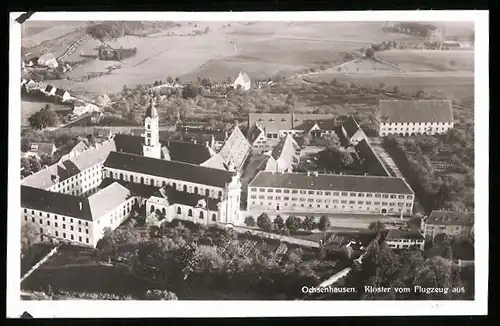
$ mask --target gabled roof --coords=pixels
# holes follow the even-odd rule
[[[104,215],[110,212],[120,205],[124,203],[131,195],[131,193],[128,189],[116,182],[114,182],[108,186],[92,195],[93,196],[88,197],[88,201],[91,213],[94,219]]]
[[[46,92],[50,93],[54,88],[55,90],[55,87],[51,85],[47,85],[45,89],[45,93]]]
[[[453,114],[452,104],[450,100],[380,100],[379,103],[381,121],[387,123],[401,123],[405,122],[410,123],[420,123],[424,122],[433,123],[448,123],[454,121]]]
[[[54,144],[50,142],[34,142],[30,143],[30,151],[39,154],[51,155],[56,149]]]
[[[293,128],[309,120],[310,121],[320,121],[333,119],[335,117],[331,114],[320,114],[310,113],[312,114],[306,113],[295,113],[297,114],[292,114],[292,120]]]
[[[249,83],[251,82],[250,78],[247,73],[241,71],[235,80],[236,83],[237,81],[243,83]]]
[[[168,149],[171,161],[177,161],[194,164],[200,164],[208,160],[211,156],[210,150],[208,149],[204,143],[195,143],[184,141],[172,141],[160,140],[160,144]],[[117,134],[114,138],[116,146],[116,151],[121,152],[138,155],[143,155],[143,150],[144,138],[141,136],[136,136],[124,134]]]
[[[360,127],[358,123],[353,116],[349,116],[349,117],[345,119],[342,123],[342,127],[343,127],[347,135],[348,140],[350,140],[352,136],[354,136],[360,129]]]
[[[390,176],[390,173],[386,169],[384,165],[381,161],[378,156],[373,149],[366,139],[362,139],[354,148],[359,157],[362,162],[363,167],[365,172],[369,175],[376,176]]]
[[[249,137],[248,138],[250,143],[253,144],[257,139],[264,131],[258,126],[256,125],[254,125],[250,127]]]
[[[292,114],[263,113],[249,113],[249,126],[250,128],[256,124],[263,128],[267,132],[276,132],[280,130],[292,130]]]
[[[386,239],[387,240],[410,239],[408,240],[424,240],[424,236],[417,230],[392,229],[388,232]]]
[[[70,94],[67,91],[60,88],[57,88],[55,92],[55,95],[63,97],[61,96],[64,96],[65,92],[66,93]]]
[[[206,161],[199,165],[206,167],[217,169],[228,170],[228,166],[226,163],[218,153],[214,155]]]
[[[235,126],[231,134],[223,145],[219,152],[220,155],[224,161],[228,164],[232,162],[238,170],[241,168],[249,154],[251,150],[251,145],[241,131],[238,126]]]
[[[87,199],[76,196],[69,195],[56,192],[52,192],[27,186],[21,186],[21,207],[24,208],[36,210],[78,218],[85,220],[92,221],[92,216],[89,204]]]
[[[226,184],[230,182],[232,177],[232,173],[228,171],[219,170],[181,162],[163,160],[125,153],[111,152],[104,163],[105,167],[134,172],[166,178],[175,180],[179,180],[217,187],[224,188]]]
[[[296,151],[300,149],[298,145],[295,141],[291,135],[288,135],[282,139],[278,144],[278,145],[273,148],[271,155],[275,160],[281,160],[287,164],[288,167],[294,164],[297,156]]]
[[[110,178],[104,178],[98,188],[103,189],[114,183],[118,183],[129,190],[131,194],[137,196],[145,198],[151,197],[158,189],[158,187],[149,185],[148,184],[144,184],[129,182],[122,180],[114,180]]]
[[[426,224],[439,225],[474,225],[474,214],[469,212],[444,211],[435,211],[434,209],[425,221]]]
[[[331,175],[319,174],[318,176],[312,175],[308,175],[304,173],[279,173],[265,172],[261,171],[257,175],[250,183],[248,187],[266,187],[298,189],[325,190],[364,192],[402,194],[414,195],[413,191],[404,180],[403,178],[393,177],[365,176],[341,175]]]
[[[198,165],[208,160],[212,156],[209,149],[205,144],[175,141],[167,141],[167,147],[169,151],[171,160],[176,161],[194,164]]]

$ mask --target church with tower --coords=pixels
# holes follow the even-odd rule
[[[40,241],[74,243],[78,245],[95,247],[107,228],[115,229],[130,217],[135,207],[144,214],[148,225],[158,225],[177,219],[208,225],[243,225],[240,211],[241,191],[240,170],[236,168],[246,156],[246,144],[239,139],[240,130],[236,127],[226,143],[223,154],[215,153],[206,145],[160,140],[159,117],[153,98],[150,103],[145,113],[143,135],[139,136],[120,134],[113,135],[104,143],[92,146],[87,150],[63,161],[47,167],[21,181],[21,201],[22,223],[35,226]]]

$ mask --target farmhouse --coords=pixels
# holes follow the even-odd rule
[[[251,87],[251,80],[248,75],[247,73],[242,72],[241,71],[235,80],[234,79],[233,86],[236,90],[237,89],[239,88],[244,91],[248,91]]]
[[[326,214],[341,213],[380,214],[403,214],[408,215],[412,213],[414,197],[414,193],[404,179],[395,177],[355,176],[309,173],[277,173],[260,171],[248,185],[248,210],[270,212],[280,212],[308,214],[313,212]]]
[[[71,95],[66,91],[60,88],[59,88],[55,91],[54,95],[58,97],[62,102],[66,102],[71,100]]]
[[[350,144],[355,146],[356,145],[361,141],[367,138],[366,137],[366,136],[363,130],[362,130],[357,122],[354,117],[350,116],[342,122],[341,129],[344,136],[348,142]]]
[[[394,229],[390,229],[388,233],[386,239],[386,243],[390,248],[397,249],[408,249],[417,246],[420,250],[424,249],[425,240],[423,235],[417,230]]]
[[[302,135],[306,132],[322,135],[334,132],[333,131],[333,116],[326,114],[295,114],[291,113],[287,114],[265,113],[249,113],[249,128],[251,132],[254,126],[257,126],[265,132],[265,137],[268,139],[277,139],[285,136],[289,134],[293,136],[298,136]]]
[[[56,90],[57,90],[56,87],[55,87],[51,85],[47,85],[44,90],[43,92],[47,95],[50,96],[55,96]]]
[[[57,150],[56,146],[51,142],[31,142],[29,150],[29,154],[32,155],[40,157],[40,156],[45,155],[50,156],[54,154]]]
[[[45,54],[40,57],[39,58],[37,62],[39,66],[47,67],[53,69],[57,68],[59,65],[56,58],[55,57],[52,53],[48,53],[46,54]]]
[[[452,104],[450,100],[379,100],[379,113],[377,118],[380,124],[379,135],[383,137],[390,134],[395,134],[403,136],[418,134],[430,135],[446,133],[449,129],[453,128],[454,122]]]
[[[455,238],[466,238],[470,236],[474,223],[474,214],[467,212],[443,211],[432,211],[431,213],[423,222],[422,228],[427,239],[433,240],[436,235],[442,233]]]

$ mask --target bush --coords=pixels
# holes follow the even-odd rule
[[[319,227],[320,230],[325,231],[329,229],[330,225],[330,221],[328,217],[324,215],[322,216],[321,216],[318,227]]]
[[[248,225],[246,226],[251,227],[255,225],[255,218],[254,220],[253,216],[247,216],[244,221],[245,225]]]
[[[257,223],[258,227],[266,231],[270,230],[272,226],[272,225],[271,221],[269,217],[266,213],[262,213],[257,219]]]

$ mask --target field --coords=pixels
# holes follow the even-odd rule
[[[400,66],[406,72],[453,71],[465,71],[473,73],[474,69],[474,51],[470,50],[450,50],[446,51],[424,50],[396,50],[384,51],[377,53],[377,57],[381,60]]]
[[[185,22],[182,27],[170,28],[165,32],[145,37],[126,36],[110,43],[112,47],[137,47],[137,55],[122,61],[121,67],[108,74],[80,82],[61,80],[54,82],[56,86],[89,92],[114,92],[120,90],[125,84],[129,86],[153,82],[160,79],[165,80],[167,76],[178,77],[185,81],[193,80],[200,76],[223,80],[234,76],[241,70],[246,71],[252,79],[268,78],[279,72],[291,73],[306,67],[330,63],[340,63],[344,52],[368,46],[372,43],[386,40],[416,38],[403,35],[386,33],[381,30],[381,23],[376,22],[350,23],[328,23],[304,22],[291,24],[286,22],[263,22],[253,23],[233,22],[228,27],[226,22],[201,22],[198,27],[188,27]],[[81,66],[70,73],[70,77],[78,80],[85,74],[103,72],[114,62],[100,62]],[[93,45],[84,44],[74,52],[76,57],[82,50],[86,53],[93,50]],[[195,30],[202,31],[208,26],[211,31],[193,37],[186,34]]]

